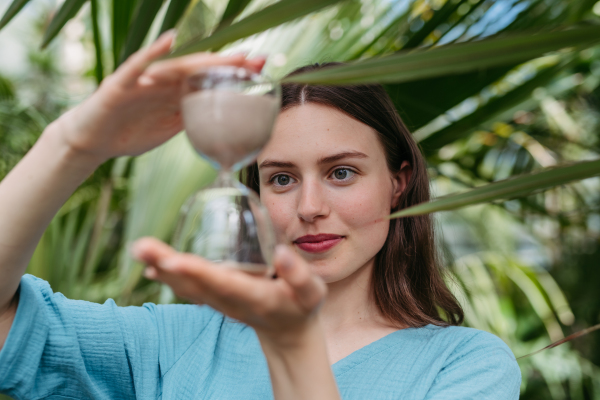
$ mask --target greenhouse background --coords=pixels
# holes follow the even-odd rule
[[[382,82],[426,155],[435,198],[443,198],[423,212],[436,211],[437,226],[451,285],[466,310],[466,324],[501,336],[517,357],[531,353],[567,336],[600,323],[600,178],[600,45],[600,2],[585,0],[283,0],[279,2],[260,0],[65,0],[0,1],[0,16],[8,10],[15,17],[0,24],[0,180],[20,160],[50,121],[85,98],[131,53],[152,41],[162,31],[177,26],[179,51],[214,50],[268,55],[266,72],[277,79],[298,66],[316,62],[341,61],[353,64],[334,73],[300,77],[308,82]],[[110,160],[94,173],[64,205],[43,236],[27,271],[50,282],[52,288],[68,297],[100,302],[112,297],[120,305],[177,302],[168,288],[142,278],[142,267],[129,258],[126,246],[138,237],[152,235],[169,242],[180,207],[188,195],[211,182],[216,173],[195,155],[182,134],[160,147],[139,157]],[[523,377],[521,399],[600,399],[600,332],[593,333],[519,361]],[[242,29],[230,29],[251,19]]]

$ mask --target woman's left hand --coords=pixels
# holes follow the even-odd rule
[[[135,258],[147,264],[145,277],[167,283],[177,295],[198,304],[206,304],[230,317],[252,326],[262,336],[274,343],[283,346],[294,345],[296,340],[301,340],[302,333],[316,322],[318,308],[324,299],[327,291],[326,284],[317,276],[311,272],[306,261],[287,246],[280,245],[276,248],[274,263],[277,275],[276,279],[253,276],[239,270],[221,267],[200,257],[190,254],[179,253],[156,238],[141,238],[132,246],[132,253]]]

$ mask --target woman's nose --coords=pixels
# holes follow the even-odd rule
[[[312,222],[316,219],[326,217],[329,213],[329,209],[325,197],[324,189],[318,181],[306,180],[302,184],[300,192],[300,198],[297,209],[297,214],[300,219],[307,222]]]

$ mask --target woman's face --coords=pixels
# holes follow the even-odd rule
[[[328,283],[340,281],[370,263],[384,244],[388,233],[389,221],[384,217],[390,214],[391,208],[406,185],[406,168],[395,177],[387,168],[384,150],[375,131],[370,127],[333,108],[313,103],[293,107],[281,113],[276,123],[272,138],[258,158],[261,200],[268,210],[280,242],[293,246],[310,264],[314,272],[320,276]]]

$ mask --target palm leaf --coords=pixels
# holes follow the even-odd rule
[[[416,205],[392,214],[389,218],[396,218],[426,214],[434,212],[457,209],[465,206],[498,200],[514,198],[524,196],[540,190],[564,184],[573,181],[595,176],[600,174],[600,160],[575,163],[571,165],[552,168],[537,173],[527,174],[482,186],[466,192],[442,197],[433,201]]]
[[[177,48],[189,42],[202,39],[209,35],[218,22],[215,12],[201,0],[193,0],[177,24],[177,34],[174,46]]]
[[[91,0],[91,15],[92,27],[94,43],[96,60],[95,71],[96,80],[99,85],[102,82],[104,75],[103,52],[102,41],[99,25],[99,19],[98,0]]]
[[[12,19],[30,0],[14,0],[9,7],[5,13],[0,21],[0,29],[4,28]]]
[[[168,57],[176,57],[217,48],[234,41],[263,31],[329,6],[342,0],[282,0],[261,10],[234,24],[220,30],[208,37],[199,41],[195,41],[185,44]]]
[[[161,7],[163,3],[163,0],[141,0],[137,5],[133,20],[126,39],[125,45],[120,55],[119,62],[120,64],[124,61],[132,54],[140,48],[151,26],[153,21]]]
[[[548,349],[556,347],[565,343],[586,335],[600,329],[600,324],[598,324],[593,326],[577,332],[557,341],[556,341],[545,347],[532,353],[522,356],[518,357],[517,360],[519,360],[530,357]]]
[[[404,45],[401,49],[408,49],[416,47],[422,43],[424,39],[436,29],[440,24],[448,19],[461,5],[468,0],[460,0],[458,1],[448,1],[438,10],[432,16],[423,26],[423,27],[413,34]]]
[[[600,26],[581,27],[537,34],[523,33],[485,39],[476,42],[447,45],[428,50],[418,50],[410,52],[402,52],[392,56],[370,59],[349,64],[295,75],[284,80],[286,82],[292,82],[316,84],[346,84],[369,83],[403,82],[427,78],[451,75],[522,62],[538,57],[546,53],[574,46],[588,46],[600,41]]]
[[[120,0],[113,0],[112,5],[112,28],[113,54],[114,68],[116,69],[120,63],[121,57],[121,53],[125,45],[128,35],[131,21],[137,6],[138,0],[130,0],[126,1]]]
[[[192,0],[171,0],[160,29],[160,33],[164,32],[175,27],[189,5]]]
[[[533,90],[547,84],[561,72],[563,71],[568,63],[563,62],[539,72],[535,77],[505,94],[488,102],[472,113],[435,132],[422,135],[416,131],[414,137],[420,144],[423,150],[426,154],[430,154],[434,151],[453,141],[466,136],[478,128],[485,122],[489,121],[503,112],[512,108],[530,97]]]
[[[219,30],[231,25],[234,19],[244,10],[251,0],[229,0],[220,22],[216,29]]]
[[[87,0],[66,0],[56,14],[50,23],[44,35],[41,47],[44,48],[54,39],[67,22],[75,16]]]

